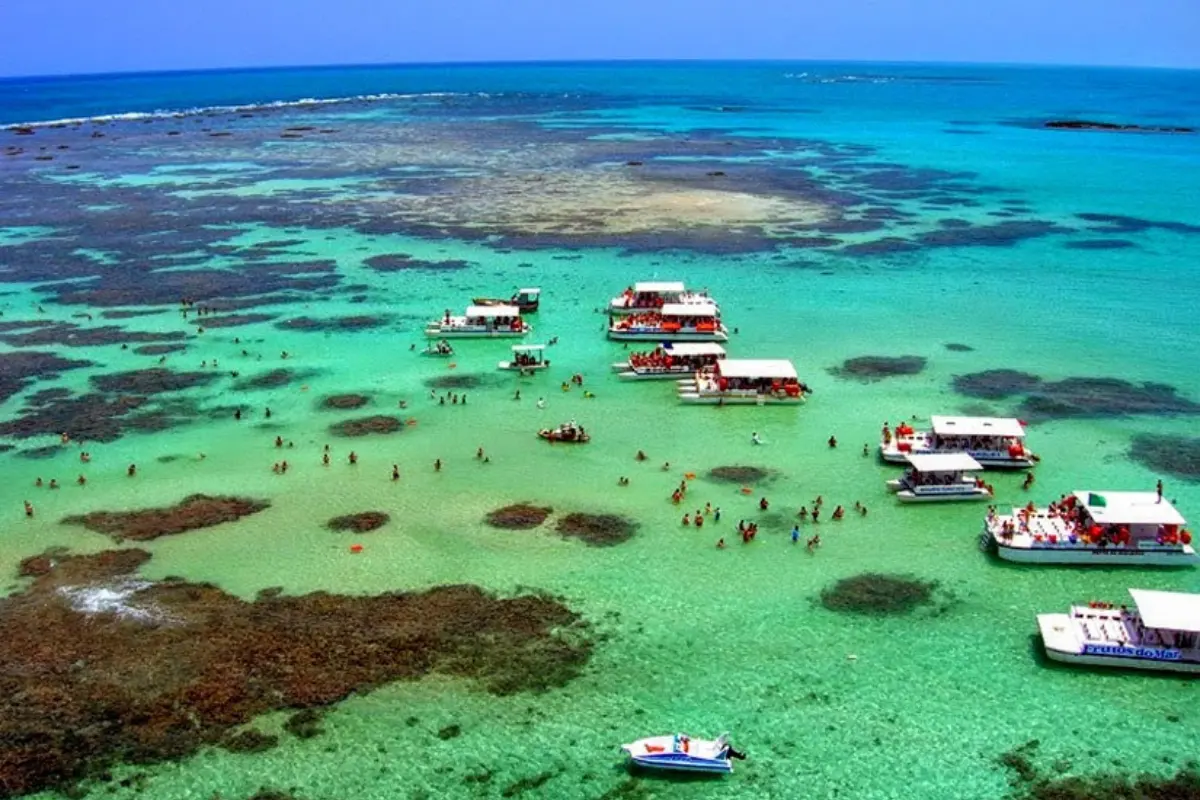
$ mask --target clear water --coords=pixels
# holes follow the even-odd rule
[[[379,94],[405,97],[41,128],[31,137],[0,130],[0,143],[26,149],[0,161],[0,178],[29,202],[7,205],[0,235],[0,321],[38,319],[188,334],[188,352],[167,356],[166,366],[257,374],[283,365],[312,373],[290,387],[240,394],[228,379],[185,393],[207,407],[246,407],[240,423],[227,413],[166,432],[89,445],[88,486],[73,485],[81,465],[72,449],[42,461],[18,454],[58,438],[3,439],[19,448],[0,455],[0,574],[51,545],[87,552],[113,546],[106,538],[56,523],[69,513],[169,504],[194,491],[269,497],[272,509],[238,523],[153,541],[145,577],[180,575],[250,598],[262,587],[368,593],[469,581],[503,593],[532,585],[561,595],[607,634],[584,677],[547,695],[496,698],[445,678],[394,685],[338,705],[321,736],[253,756],[213,751],[146,770],[154,798],[245,797],[267,784],[307,798],[492,797],[523,777],[554,775],[528,796],[597,798],[627,781],[616,747],[640,736],[683,730],[702,736],[728,730],[751,758],[722,782],[637,781],[645,797],[992,798],[1008,792],[996,756],[1031,739],[1073,773],[1179,769],[1200,727],[1190,681],[1047,668],[1036,656],[1034,615],[1097,597],[1122,602],[1129,586],[1200,591],[1196,573],[1009,567],[978,552],[981,506],[899,507],[883,487],[894,471],[860,454],[884,421],[979,409],[981,401],[954,393],[952,376],[1001,367],[1057,379],[1082,376],[1165,383],[1200,401],[1195,370],[1200,242],[1200,136],[1043,131],[1044,119],[1086,118],[1154,125],[1200,125],[1197,73],[892,65],[759,63],[426,67],[121,76],[0,82],[0,121],[19,122]],[[296,239],[253,263],[333,261],[339,287],[248,311],[278,315],[270,322],[198,332],[170,301],[153,317],[84,321],[72,315],[100,310],[54,302],[58,287],[27,273],[29,245],[69,235],[100,272],[128,257],[125,239],[163,223],[131,213],[134,202],[171,210],[181,236],[157,243],[155,257],[197,256],[200,266],[245,270],[247,245]],[[759,220],[756,199],[785,197],[843,210],[819,190],[841,185],[845,168],[963,171],[959,191],[916,185],[910,196],[856,189],[875,206],[911,214],[876,231],[787,234],[726,254],[717,245],[656,249],[656,216],[638,234],[563,236],[540,224],[613,218],[627,187],[612,181],[635,147],[680,169],[756,170],[737,202],[705,217],[718,244]],[[671,382],[619,383],[607,368],[624,350],[603,338],[601,306],[629,282],[678,278],[717,295],[733,335],[731,356],[792,358],[815,393],[803,408],[680,407]],[[1127,458],[1137,433],[1191,434],[1194,417],[1146,415],[1034,421],[1029,444],[1044,457],[1032,492],[1021,491],[1019,474],[996,476],[998,502],[1020,504],[1079,488],[1150,489],[1159,476]],[[496,371],[507,341],[460,341],[452,363],[420,356],[422,323],[481,294],[504,295],[519,285],[544,289],[530,342],[558,337],[547,373],[527,379]],[[637,537],[599,550],[543,532],[499,532],[481,524],[486,510],[525,499],[567,510],[622,512],[641,523]],[[823,587],[860,572],[901,572],[941,583],[940,604],[905,617],[872,619],[833,614],[815,601]],[[963,243],[864,256],[842,248],[891,236],[915,239],[953,217],[978,227],[1017,218],[1071,229],[992,246]],[[154,366],[157,358],[105,346],[21,348],[93,360],[99,365],[34,383],[0,405],[4,420],[18,416],[32,392],[56,385],[85,392],[91,375]],[[358,413],[316,410],[321,396],[354,390],[372,398],[366,411],[416,420],[393,436],[334,440],[326,426]],[[821,494],[827,505],[865,503],[870,515],[820,523],[824,546],[813,556],[788,540],[794,510]],[[927,357],[922,373],[863,384],[827,371],[862,354]],[[371,508],[394,517],[356,556],[322,521]],[[693,193],[697,176],[674,172],[663,179],[674,194],[636,200],[693,222],[713,196]],[[276,329],[278,319],[386,316],[381,328],[326,333]],[[721,464],[756,464],[776,473],[749,495],[703,476]],[[438,404],[423,381],[450,373],[482,375],[467,404]],[[363,259],[398,252],[429,261],[466,260],[462,270],[371,271]],[[533,433],[574,417],[595,437],[586,448],[546,447]],[[1159,223],[1121,234],[1092,231],[1077,213],[1119,214]],[[772,500],[758,542],[743,547],[732,527]],[[1165,476],[1184,516],[1200,515],[1200,487]],[[722,507],[721,525],[682,529],[679,516],[707,503]],[[196,224],[220,225],[222,252],[191,241]],[[731,141],[728,157],[690,155],[685,142]],[[686,472],[698,473],[683,509],[670,504],[671,490]],[[299,124],[337,131],[282,140],[279,131]],[[1117,238],[1124,249],[1075,249],[1074,242]],[[576,371],[594,397],[559,388]],[[62,141],[71,149],[46,162],[31,157]],[[1014,399],[981,402],[996,413],[1017,413]],[[856,146],[844,160],[831,159],[819,146]],[[65,484],[57,492],[32,487],[38,475]],[[435,731],[453,722],[464,734],[442,742]],[[791,205],[780,214],[809,220],[810,206]],[[808,196],[793,185],[799,173],[814,179]],[[451,219],[444,236],[421,220]],[[293,468],[277,476],[270,465],[285,456]],[[831,238],[814,248],[789,236]],[[488,783],[463,780],[489,769]]]

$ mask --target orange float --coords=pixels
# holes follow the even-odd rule
[[[749,495],[753,493],[753,489],[750,487],[741,487],[741,493],[745,495]]]
[[[363,545],[359,544],[352,544],[349,549],[351,553],[361,553],[363,550]]]
[[[696,474],[693,472],[688,472],[684,474],[684,478],[688,480],[692,480],[696,478]]]

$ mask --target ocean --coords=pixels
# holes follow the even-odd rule
[[[52,750],[97,794],[177,800],[494,797],[1033,798],[1039,781],[1180,772],[1200,731],[1193,680],[1056,667],[1041,657],[1035,616],[1093,600],[1127,604],[1129,587],[1200,592],[1196,571],[1005,565],[979,549],[985,504],[899,505],[884,484],[899,471],[874,457],[882,424],[946,414],[1019,416],[1041,461],[1029,490],[1021,473],[989,475],[1001,510],[1079,490],[1152,490],[1159,478],[1184,517],[1200,517],[1199,375],[1200,307],[1200,72],[924,64],[757,62],[751,63],[593,63],[305,68],[0,80],[0,562],[0,634],[10,638],[0,728],[14,745],[0,760],[0,796],[53,797],[68,781],[28,765]],[[393,623],[336,603],[469,584],[492,599],[536,598],[568,608],[577,621],[510,650],[476,650],[534,624],[479,601],[509,632],[462,635],[448,656],[434,612],[422,636],[385,643],[418,667],[325,694],[212,657],[235,647],[168,612],[219,594],[251,628],[305,597],[299,637],[351,675],[364,660],[347,643]],[[609,367],[629,352],[605,337],[607,301],[635,281],[681,280],[719,300],[731,357],[791,359],[813,392],[803,406],[680,406],[674,382],[620,382]],[[426,322],[523,286],[543,290],[528,343],[547,343],[551,368],[531,377],[498,371],[510,340],[455,340],[452,359],[424,356]],[[627,772],[618,746],[644,736],[683,731],[704,738],[726,731],[748,757],[725,779],[680,781]],[[251,498],[269,508],[143,541],[114,534],[112,517],[81,527],[65,517],[171,506],[194,494]],[[106,746],[200,700],[183,689],[221,677],[234,695],[264,683],[257,715],[193,716],[185,745]],[[932,595],[907,613],[845,613],[821,601],[840,580],[865,574],[903,576]],[[41,553],[57,560],[137,546],[149,554],[131,576],[55,584],[27,561]],[[83,641],[97,633],[169,671],[121,667],[81,647],[62,668],[58,628]],[[563,664],[563,634],[587,642],[585,663],[498,689],[493,678],[515,663]],[[598,545],[555,529],[571,512],[622,517],[633,533]],[[553,508],[548,522],[522,531],[488,526],[487,512],[517,502]],[[111,598],[192,586],[151,623]],[[51,712],[50,686],[77,698],[95,690],[122,712]],[[572,418],[588,427],[589,445],[548,445],[535,434]],[[326,521],[371,510],[391,518],[372,532],[332,532]],[[323,708],[318,736],[293,735],[288,715],[308,705]],[[250,728],[278,740],[257,752],[239,752],[221,737]],[[820,497],[827,512],[818,528],[795,515]],[[1137,125],[1125,130],[1046,127],[1052,121]],[[722,465],[758,468],[732,483],[709,474]],[[755,542],[741,543],[738,520],[760,524]],[[703,529],[680,522],[708,505]]]

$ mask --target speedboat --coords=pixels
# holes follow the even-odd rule
[[[590,441],[590,436],[585,432],[584,428],[573,421],[559,425],[556,429],[542,429],[537,433],[540,438],[553,442],[580,443],[586,443]]]
[[[510,305],[515,306],[523,313],[530,313],[537,312],[539,308],[541,290],[537,288],[523,288],[518,290],[509,298],[499,298],[479,297],[473,298],[472,303],[477,306],[497,306]]]
[[[732,758],[744,759],[745,755],[733,749],[728,742],[728,734],[723,734],[713,741],[692,738],[685,734],[676,734],[644,738],[628,744],[622,745],[621,749],[627,753],[633,765],[649,769],[679,771],[717,773],[732,773]]]

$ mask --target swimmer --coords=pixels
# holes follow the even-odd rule
[[[715,522],[719,522],[721,517],[721,511],[720,507],[716,507],[713,512]]]
[[[275,439],[275,448],[279,448],[283,447],[284,442],[281,436],[277,435]]]
[[[819,534],[815,534],[812,538],[808,539],[806,547],[809,553],[815,553],[815,549],[821,545],[821,542]]]
[[[481,460],[484,456],[484,451],[482,447],[477,448],[476,458]]]
[[[330,466],[330,458],[328,453],[324,453],[322,457],[322,462],[324,466]]]
[[[832,519],[837,520],[841,520],[844,516],[844,510],[842,506],[838,505],[835,509],[832,515]]]
[[[664,462],[662,469],[664,471],[669,471],[670,469],[670,462]]]
[[[545,409],[546,405],[544,398],[539,397],[538,402],[537,400],[536,407],[539,409]]]
[[[51,479],[49,483],[48,488],[53,489],[58,489],[59,487],[56,479]]]
[[[634,460],[640,461],[639,462],[647,460],[647,457],[643,450],[638,450]]]
[[[769,503],[766,497],[762,497],[759,502],[759,506],[761,510],[768,510],[769,506]]]
[[[24,503],[24,510],[26,516],[32,518],[34,515],[34,508],[32,504],[27,500]]]
[[[584,394],[584,398],[587,399],[593,399],[595,398],[595,394],[590,391],[585,390]]]
[[[77,479],[77,484],[81,486],[85,485],[87,481],[86,477],[82,474],[80,474]]]
[[[751,443],[754,445],[761,445],[762,441],[758,433],[753,431],[751,438]]]
[[[272,415],[272,411],[269,407],[265,407],[264,412],[264,414],[265,418],[270,419]]]
[[[837,448],[837,442],[836,437],[831,435],[828,441],[828,446],[831,448]]]
[[[355,451],[351,451],[348,456],[348,460],[349,464],[353,465],[357,464],[358,457]]]
[[[136,464],[131,463],[127,469],[127,476],[132,477],[136,476]]]
[[[802,506],[797,513],[799,517],[802,521],[808,519],[808,511],[807,507]]]
[[[435,471],[440,472],[442,467],[442,463],[439,457],[438,459],[435,459],[434,465]]]
[[[35,483],[35,487],[39,487],[39,488],[43,486],[43,480],[40,476],[36,478]]]
[[[868,444],[863,444],[862,454],[865,458],[869,456],[869,448]]]
[[[722,539],[719,539],[716,545],[717,550],[718,549],[725,549],[725,542],[724,538],[720,538]]]
[[[794,544],[798,543],[800,537],[799,526],[795,524],[791,532],[791,542]]]
[[[690,526],[690,518],[689,514],[685,513],[682,518],[682,526]]]
[[[517,389],[514,394],[513,399],[519,401],[521,398],[521,394],[519,389]]]
[[[391,479],[394,481],[398,481],[400,477],[399,468],[398,470],[398,465],[394,464],[392,466],[392,474]]]

